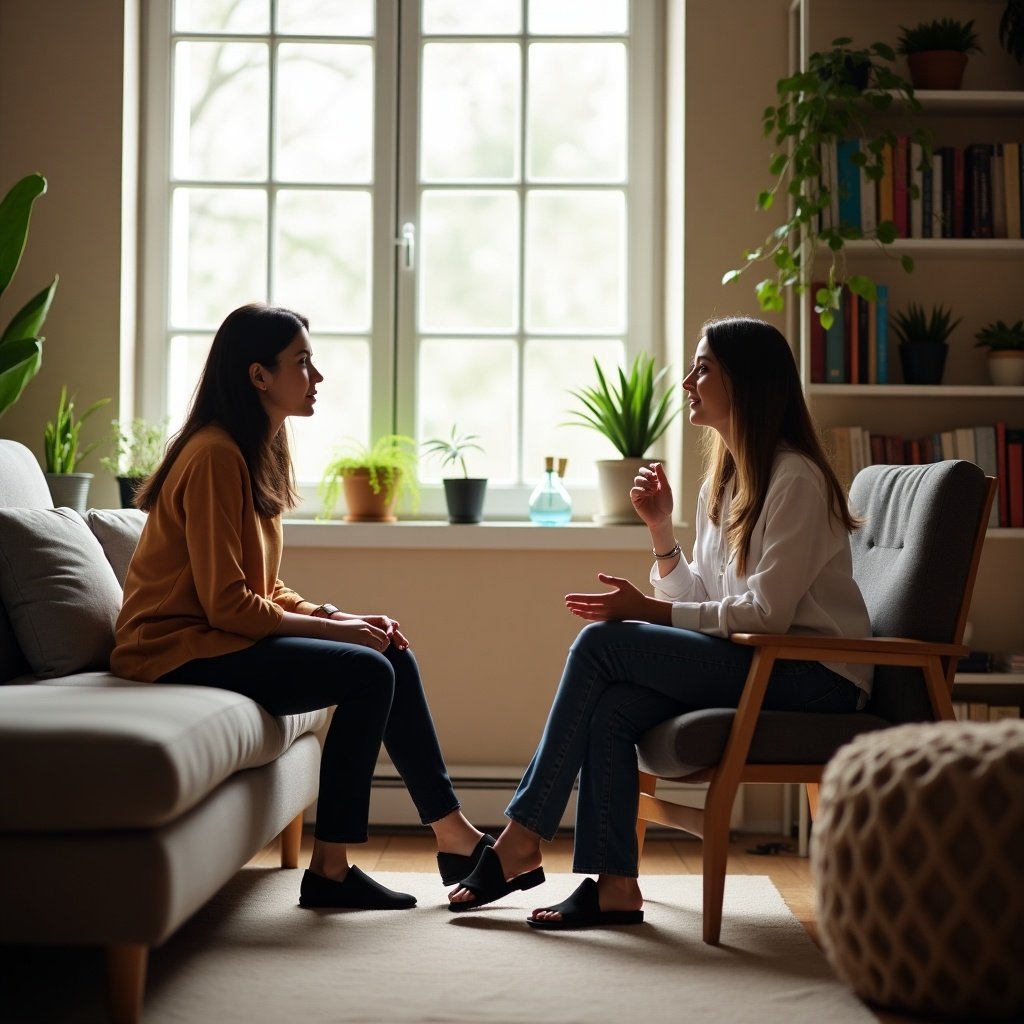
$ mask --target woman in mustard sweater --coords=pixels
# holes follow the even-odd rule
[[[396,621],[383,614],[355,614],[305,600],[278,580],[282,549],[282,513],[297,503],[286,431],[282,429],[287,416],[313,416],[321,375],[313,364],[307,319],[287,310],[254,303],[231,312],[216,334],[186,421],[173,439],[160,467],[141,489],[135,502],[149,515],[127,575],[111,665],[117,675],[146,682],[169,682],[216,686],[247,695],[273,715],[290,715],[338,705],[323,746],[313,855],[300,887],[301,906],[403,910],[416,904],[413,896],[388,890],[349,863],[348,844],[366,842],[371,780],[382,741],[403,779],[422,820],[436,835],[441,876],[447,884],[464,877],[493,839],[474,828],[462,814],[436,736],[415,659]]]

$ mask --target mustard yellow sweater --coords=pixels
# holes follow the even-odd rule
[[[316,606],[284,586],[278,578],[284,537],[280,517],[266,518],[255,511],[247,466],[237,445],[221,427],[207,426],[190,439],[175,462],[148,517],[128,571],[111,660],[112,672],[126,678],[148,682],[195,658],[212,657],[240,650],[272,633],[285,610],[309,614]]]

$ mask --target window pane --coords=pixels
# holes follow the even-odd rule
[[[623,33],[628,30],[628,0],[529,0],[529,32],[541,34],[570,34]]]
[[[529,52],[529,107],[528,130],[529,176],[533,180],[623,181],[626,171],[627,121],[626,50],[620,43],[546,43],[531,45]],[[564,70],[570,67],[574,72],[568,76]]]
[[[520,31],[521,0],[423,0],[422,26],[424,34],[486,34],[491,35],[516,33]]]
[[[269,76],[268,49],[262,43],[182,42],[175,46],[173,123],[174,175],[184,179],[258,180],[266,177],[268,80]]]
[[[230,310],[246,303],[266,299],[266,198],[262,191],[190,189],[181,188],[174,191],[172,207],[171,280],[171,319],[173,325],[216,328]]]
[[[499,331],[515,330],[516,324],[518,242],[518,199],[512,192],[456,191],[428,191],[422,193],[421,208],[422,238],[419,287],[419,328],[430,331],[460,330]]]
[[[273,287],[274,300],[303,312],[319,330],[369,332],[371,324],[371,226],[372,202],[369,192],[341,192],[282,190],[278,195],[275,260]]]
[[[566,191],[531,192],[528,197],[526,235],[526,309],[527,329],[534,332],[622,332],[625,328],[625,200],[622,192]]]
[[[371,46],[355,44],[282,44],[279,49],[277,135],[275,141],[275,166],[280,180],[365,183],[372,180],[373,59]]]
[[[370,440],[370,377],[371,365],[370,342],[368,338],[325,338],[318,335],[316,323],[311,321],[311,336],[314,364],[325,378],[317,387],[317,404],[312,418],[291,417],[288,421],[292,431],[292,453],[297,479],[303,482],[319,482],[329,458],[350,438],[364,444]]]
[[[484,179],[509,181],[518,173],[520,72],[520,49],[518,45],[503,43],[444,43],[424,46],[423,67],[421,146],[421,181]]]
[[[485,453],[471,452],[466,461],[470,475],[483,475],[495,482],[510,482],[516,480],[517,394],[517,352],[514,342],[494,339],[429,339],[422,342],[419,351],[417,429],[420,440],[449,437],[452,425],[457,424],[460,433],[476,433]],[[436,459],[422,459],[420,473],[422,479],[436,481],[443,476],[460,475],[460,468],[442,470]]]
[[[173,435],[183,424],[212,342],[212,334],[201,336],[173,336],[170,341],[168,356],[167,388],[168,436]],[[221,319],[231,311],[232,307],[224,309]]]
[[[374,0],[278,0],[277,9],[278,31],[284,33],[318,35],[359,36],[372,36],[374,29]]]
[[[174,29],[181,32],[216,32],[223,31],[239,33],[252,32],[265,32],[269,27],[269,0],[177,0],[174,4]]]
[[[565,480],[592,483],[596,480],[595,460],[620,458],[612,444],[594,429],[565,425],[570,419],[569,411],[578,404],[569,391],[597,382],[592,359],[598,358],[604,372],[613,372],[624,362],[624,344],[618,340],[559,339],[534,339],[526,344],[524,371],[524,476],[528,481],[541,478],[545,456],[569,458]]]

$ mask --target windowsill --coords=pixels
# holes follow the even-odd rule
[[[393,523],[348,523],[336,521],[322,522],[300,519],[285,519],[284,546],[292,548],[349,548],[503,550],[595,550],[634,551],[647,547],[648,535],[642,525],[608,526],[585,522],[574,522],[558,527],[546,527],[523,521],[491,521],[478,524],[452,525],[444,521],[401,521]]]

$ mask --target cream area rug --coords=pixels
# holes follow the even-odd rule
[[[322,1024],[654,1024],[698,1021],[740,1024],[874,1024],[876,1018],[833,975],[824,958],[766,877],[732,875],[727,878],[721,947],[710,947],[701,942],[701,877],[690,875],[652,875],[643,877],[646,923],[636,927],[570,932],[536,932],[523,923],[531,908],[563,899],[580,880],[568,875],[549,875],[547,884],[477,911],[455,915],[445,908],[445,888],[433,874],[376,874],[388,886],[417,895],[420,905],[410,911],[352,912],[305,911],[296,905],[300,872],[247,868],[151,956],[143,1024]],[[0,1021],[86,1024],[104,1022],[101,959],[95,952],[0,949]]]

